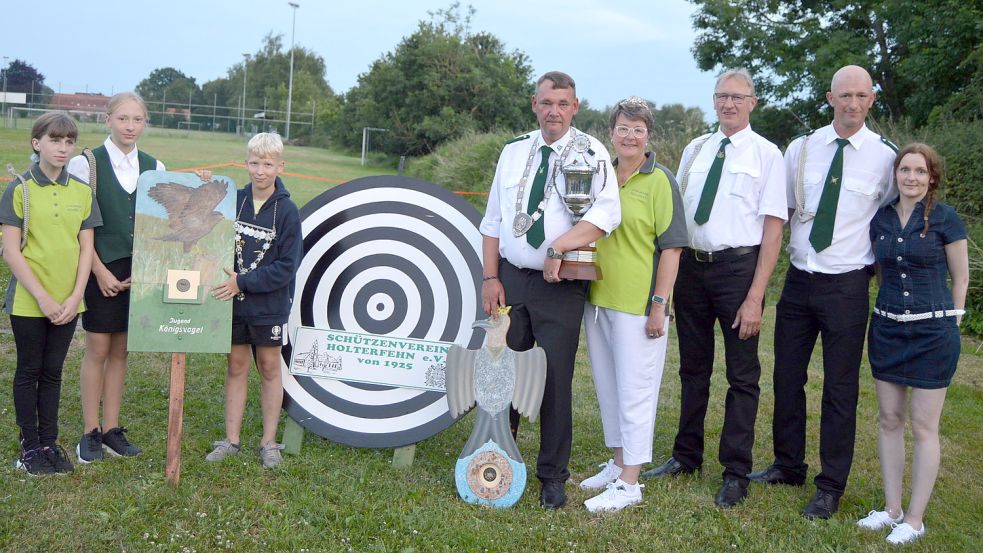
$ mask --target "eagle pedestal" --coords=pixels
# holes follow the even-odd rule
[[[510,321],[507,308],[503,308],[497,316],[475,322],[474,327],[485,328],[488,335],[486,345],[478,350],[468,350],[455,345],[450,348],[446,365],[446,387],[451,416],[458,418],[477,403],[478,408],[474,428],[455,466],[455,479],[459,496],[466,502],[497,507],[511,507],[521,498],[527,479],[526,467],[509,428],[509,406],[514,406],[519,413],[535,420],[540,408],[546,379],[546,358],[544,350],[538,347],[522,352],[513,351],[504,344]]]

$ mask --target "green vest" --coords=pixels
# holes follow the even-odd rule
[[[124,190],[117,179],[105,145],[92,149],[96,162],[98,184],[96,194],[104,225],[95,228],[95,250],[104,264],[132,256],[136,192],[129,194]],[[138,151],[139,173],[157,169],[157,160],[142,151]]]

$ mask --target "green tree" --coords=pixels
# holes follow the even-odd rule
[[[776,106],[788,106],[817,126],[828,119],[824,97],[834,70],[846,64],[856,64],[869,69],[879,91],[877,108],[881,113],[894,118],[909,117],[917,127],[927,121],[933,107],[964,88],[974,72],[966,62],[983,40],[983,7],[978,0],[938,0],[934,2],[914,0],[818,0],[803,2],[788,2],[777,0],[692,0],[699,7],[694,17],[694,27],[699,32],[693,51],[699,66],[705,70],[744,66],[754,74],[760,95]]]
[[[531,69],[526,55],[518,51],[507,52],[502,42],[489,32],[472,33],[469,28],[474,9],[469,7],[464,15],[456,2],[450,8],[430,13],[430,21],[420,21],[416,31],[403,39],[394,50],[373,63],[369,71],[359,77],[357,85],[346,94],[345,101],[333,127],[333,137],[343,145],[353,149],[360,146],[363,126],[389,129],[380,140],[381,148],[391,154],[417,155],[432,152],[437,145],[471,131],[484,132],[493,129],[520,130],[535,123],[530,108],[530,98],[534,89],[530,81]]]
[[[185,119],[179,110],[186,109],[189,104],[200,103],[201,97],[200,90],[194,78],[186,75],[173,67],[166,67],[153,70],[148,77],[142,80],[135,89],[147,102],[150,109],[159,113],[156,123],[169,127],[176,127],[180,121]],[[150,120],[155,123],[153,113]]]
[[[45,86],[45,76],[29,63],[19,59],[14,59],[3,71],[6,81],[6,92],[22,92],[28,94],[28,105],[47,104],[53,92],[49,87]]]
[[[290,50],[284,50],[282,35],[270,32],[264,38],[262,47],[255,53],[230,67],[226,77],[207,82],[202,87],[205,103],[215,103],[222,108],[216,113],[232,118],[224,120],[229,130],[234,130],[236,117],[244,116],[247,121],[255,121],[254,115],[264,112],[272,125],[282,132],[286,115],[288,90]],[[316,126],[325,107],[338,104],[335,95],[325,78],[326,66],[323,58],[312,51],[300,46],[294,46],[294,71],[291,128],[292,137],[309,135],[311,131],[311,114],[316,111]],[[245,102],[245,112],[241,114],[244,78],[246,87]]]

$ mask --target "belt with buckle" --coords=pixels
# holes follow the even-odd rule
[[[749,254],[757,252],[760,248],[759,246],[745,246],[725,249],[712,252],[699,250],[690,248],[685,248],[686,254],[691,254],[696,261],[703,263],[712,263],[730,261]]]
[[[875,314],[897,322],[912,322],[936,318],[951,317],[965,314],[965,310],[961,309],[939,310],[920,313],[914,313],[896,314],[885,311],[875,307],[873,311]]]

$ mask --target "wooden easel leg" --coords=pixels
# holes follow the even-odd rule
[[[415,443],[407,446],[396,448],[393,454],[392,467],[400,469],[407,469],[412,466],[415,455]]]
[[[303,427],[292,418],[287,417],[284,428],[283,437],[284,452],[288,454],[297,455],[300,453],[302,446],[305,432]]]
[[[185,375],[186,353],[172,353],[170,376],[169,407],[168,412],[168,429],[166,449],[165,477],[169,484],[177,487],[180,477],[181,443],[183,432],[183,409],[185,390]]]

